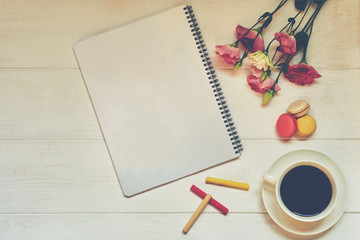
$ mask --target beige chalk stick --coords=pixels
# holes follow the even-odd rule
[[[210,194],[207,194],[206,196],[196,210],[185,226],[183,230],[184,233],[187,233],[191,227],[197,219],[201,213],[212,197]]]

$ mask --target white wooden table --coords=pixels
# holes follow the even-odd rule
[[[296,237],[285,232],[274,223],[266,212],[261,195],[262,177],[274,161],[283,154],[294,149],[310,148],[324,152],[336,161],[343,169],[349,184],[349,198],[345,213],[337,224],[318,238],[324,239],[360,239],[360,107],[360,2],[356,0],[343,1],[327,0],[317,19],[309,47],[308,60],[323,76],[315,85],[301,87],[280,79],[281,90],[267,107],[261,107],[261,97],[250,90],[246,82],[246,75],[250,70],[245,68],[235,73],[219,64],[211,50],[218,74],[244,145],[244,152],[239,159],[191,176],[131,198],[124,197],[121,190],[72,49],[72,44],[82,38],[152,15],[183,3],[179,0],[168,1],[162,0],[141,1],[89,0],[57,1],[43,0],[0,0],[0,239],[87,239],[270,239],[287,239]],[[208,1],[195,0],[185,2],[193,6],[208,47],[212,49],[214,45],[233,42],[235,25],[251,26],[262,13],[275,7],[278,1],[248,1],[244,0]],[[284,143],[277,138],[274,126],[279,115],[283,113],[291,102],[304,97],[312,106],[311,113],[319,124],[316,133],[306,141],[295,139]],[[181,230],[201,200],[188,190],[193,183],[204,189],[230,209],[228,216],[221,215],[213,207],[207,207],[188,234],[184,235]],[[277,13],[271,26],[265,33],[264,38],[267,43],[294,12],[293,0],[289,0],[286,6]],[[247,182],[251,185],[249,192],[204,184],[205,176],[210,176]]]

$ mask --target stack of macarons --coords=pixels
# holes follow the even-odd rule
[[[310,115],[308,113],[310,109],[310,105],[307,101],[303,100],[298,100],[289,105],[288,110],[287,108],[287,113],[281,115],[278,119],[276,126],[277,131],[280,137],[287,139],[291,138],[296,132],[300,137],[308,137],[312,135],[316,129],[316,122],[314,118]]]

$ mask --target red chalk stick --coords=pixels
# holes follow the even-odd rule
[[[211,198],[209,202],[209,204],[210,204],[220,211],[222,212],[226,215],[227,214],[229,210],[228,209],[213,198]],[[200,189],[194,185],[191,185],[193,186],[189,189],[197,195],[201,197],[203,199],[205,198],[207,194]]]

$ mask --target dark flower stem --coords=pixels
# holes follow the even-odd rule
[[[254,39],[254,40],[251,45],[252,46],[247,46],[247,47],[244,53],[241,58],[238,62],[241,62],[247,57],[249,50],[250,52],[249,47],[251,50],[255,41],[259,35],[260,34],[261,34],[263,29],[261,26],[256,36]],[[237,45],[238,45],[238,44],[240,40],[239,38],[235,43],[232,43]]]
[[[285,67],[287,67],[288,63],[290,62],[293,57],[292,55],[288,55],[288,56],[281,69],[271,89],[275,91],[275,86],[278,82],[279,78],[283,71],[284,71]]]
[[[275,92],[275,87],[278,82],[279,78],[283,71],[284,71],[285,67],[287,67],[288,63],[290,62],[293,57],[292,55],[288,55],[288,56],[281,69],[273,85],[269,91],[271,91]],[[282,55],[281,59],[284,56],[286,55]]]
[[[292,23],[290,20],[279,32],[281,32],[285,30],[285,28],[289,26],[289,24],[293,24]],[[270,46],[275,39],[275,36],[269,43],[266,49],[267,53],[268,51],[270,47]],[[297,17],[301,12],[300,10],[293,18],[295,20]],[[274,59],[275,56],[278,50],[276,48],[276,51],[272,59]]]
[[[243,36],[246,36],[257,24],[263,20],[262,18],[261,20],[259,20],[250,28],[245,32]]]
[[[272,17],[272,15],[276,13],[287,1],[288,0],[281,0],[281,1],[274,11],[270,13],[271,14],[267,17]],[[256,23],[244,33],[244,36],[258,24],[265,19],[264,17],[260,17]]]
[[[254,37],[254,41],[249,44],[252,46],[248,46],[252,49],[255,42],[255,41],[260,34],[262,34],[263,28],[264,27],[260,27],[255,38]]]
[[[271,61],[273,62],[276,55],[279,50],[278,49],[277,47]]]
[[[303,54],[303,56],[300,62],[305,62],[306,64],[306,55],[308,46],[308,42],[304,47]],[[309,40],[312,32],[313,26],[313,25],[311,25],[309,36]]]
[[[320,10],[325,2],[323,2],[319,5],[318,5],[312,16],[310,18],[304,27],[302,31],[305,32],[307,32],[312,25],[313,25],[315,20],[317,16],[320,11]]]
[[[246,49],[241,59],[240,60],[241,63],[247,56],[249,51],[249,49]]]
[[[272,15],[278,11],[287,1],[288,0],[282,0],[275,10],[270,14]]]
[[[293,23],[291,22],[289,22],[279,31],[280,33],[285,30],[285,28],[289,26],[289,24]],[[269,43],[266,49],[267,53],[268,51],[270,46],[275,39],[275,36]],[[293,17],[293,19],[297,19],[295,18],[299,15],[300,11]]]
[[[297,26],[294,30],[291,31],[294,32],[298,29],[302,22],[310,7],[312,3],[312,1],[310,1],[301,19]]]
[[[306,57],[309,40],[311,36],[314,22],[320,10],[325,2],[325,1],[318,5],[316,9],[306,24],[302,30],[302,31],[306,33],[310,28],[310,30],[308,40],[304,47],[303,54],[303,56],[300,62],[306,62]]]
[[[274,64],[274,66],[277,66],[277,64],[285,55],[284,53]]]
[[[292,29],[296,21],[295,20],[302,11],[300,11],[292,18],[289,19],[290,25],[287,30],[288,33],[290,29],[292,31]],[[290,19],[294,20],[292,21],[290,21]],[[292,32],[290,33],[293,34]]]

